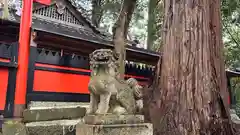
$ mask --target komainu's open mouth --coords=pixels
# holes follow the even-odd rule
[[[110,62],[112,57],[113,57],[113,53],[112,50],[108,49],[98,49],[100,50],[95,50],[90,56],[93,61],[101,63],[106,63]]]
[[[104,62],[109,61],[109,58],[100,58],[96,57],[95,60],[97,61]]]

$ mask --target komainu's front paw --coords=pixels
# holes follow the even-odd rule
[[[96,114],[107,114],[108,111],[108,107],[104,108],[99,108],[96,112]]]
[[[96,113],[97,114],[101,115],[104,114],[101,110],[97,110]]]

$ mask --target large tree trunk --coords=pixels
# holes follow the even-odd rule
[[[103,13],[103,6],[102,8],[103,4],[103,0],[92,0],[92,23],[97,27],[99,27],[101,19],[102,19]]]
[[[223,52],[223,47],[221,34],[220,13],[220,0],[165,0],[164,7],[165,5],[164,39],[163,54],[161,67],[160,82],[155,90],[159,92],[156,103],[158,107],[160,119],[153,119],[153,123],[159,123],[158,127],[155,125],[158,135],[232,135],[233,133],[229,115],[229,108],[227,104],[227,90],[224,67]]]
[[[119,58],[119,67],[120,77],[123,78],[124,78],[125,68],[126,50],[126,43],[128,31],[130,21],[131,21],[132,16],[136,3],[137,0],[124,0],[122,4],[122,7],[120,13],[116,22],[114,25],[113,30],[113,34],[114,50],[116,54]]]

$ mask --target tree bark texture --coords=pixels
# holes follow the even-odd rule
[[[137,0],[124,0],[122,4],[121,10],[120,12],[117,20],[113,27],[113,34],[114,50],[116,54],[119,58],[119,65],[120,77],[123,78],[124,78],[125,68],[126,50],[126,43],[128,31],[130,20],[131,22],[132,15],[134,11],[136,4]]]
[[[100,24],[101,18],[102,20],[103,12],[103,0],[92,0],[92,23],[98,28]]]
[[[159,113],[159,119],[152,119],[153,123],[157,123],[159,125],[154,125],[157,135],[232,135],[233,133],[231,122],[229,119],[229,108],[227,102],[227,86],[224,66],[223,51],[223,47],[221,34],[220,9],[220,0],[165,0],[164,4],[165,8],[164,35],[163,33],[164,39],[163,54],[161,66],[160,83],[155,87],[155,91],[157,91],[156,103]]]

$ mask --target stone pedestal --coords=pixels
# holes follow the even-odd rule
[[[144,117],[141,115],[99,115],[97,116],[92,115],[88,116],[85,116],[84,119],[84,124],[78,124],[76,127],[76,135],[153,135],[153,131],[152,124],[148,123],[144,123]]]

